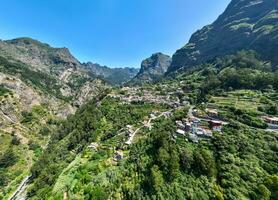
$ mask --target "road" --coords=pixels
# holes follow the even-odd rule
[[[152,118],[149,119],[147,123],[136,129],[132,134],[126,143],[128,145],[132,144],[134,138],[137,132],[144,127],[149,127],[151,126],[151,122],[156,119],[161,117],[165,114],[162,113],[161,114],[156,117],[156,116]],[[166,112],[171,112],[172,110],[168,111]]]
[[[10,200],[25,200],[26,198],[26,190],[28,183],[30,180],[31,176],[30,175],[26,177],[21,183],[13,194],[9,199]]]

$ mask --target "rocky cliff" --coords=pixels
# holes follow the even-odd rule
[[[134,84],[151,83],[157,81],[162,78],[165,73],[168,69],[171,64],[172,59],[170,56],[160,53],[156,53],[151,56],[151,57],[146,59],[142,62],[140,71],[139,72],[134,79],[131,80],[130,84]]]
[[[256,51],[264,57],[262,58],[272,61],[273,65],[278,65],[278,0],[232,0],[231,2],[223,14],[212,24],[205,27],[193,34],[188,44],[187,44],[173,55],[173,60],[168,72],[172,72],[180,68],[190,68],[190,67],[220,56],[231,54],[243,49],[251,49]]]

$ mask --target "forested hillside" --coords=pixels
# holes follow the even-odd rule
[[[200,139],[198,143],[191,142],[185,136],[177,134],[177,121],[187,119],[189,105],[172,108],[164,104],[150,104],[146,102],[137,102],[123,103],[123,98],[114,94],[129,95],[124,90],[114,91],[96,105],[92,102],[83,107],[54,133],[52,141],[42,157],[34,166],[32,170],[33,178],[29,193],[30,199],[43,199],[47,198],[60,199],[66,196],[70,199],[173,199],[275,199],[277,195],[278,169],[276,164],[278,160],[277,153],[277,133],[265,131],[266,123],[259,118],[265,114],[277,115],[277,73],[272,71],[271,64],[261,60],[254,51],[242,51],[237,53],[196,68],[190,72],[186,71],[173,79],[167,79],[155,85],[144,85],[138,91],[138,95],[146,95],[146,91],[157,91],[161,94],[166,95],[172,90],[183,90],[182,94],[177,92],[171,96],[181,100],[187,98],[195,108],[195,116],[205,116],[210,105],[214,104],[218,111],[221,119],[230,123],[222,128],[221,132],[213,132],[213,137],[209,139]],[[131,145],[127,141],[126,127],[133,126],[134,130],[140,126],[140,121],[144,127],[138,131]],[[216,101],[221,97],[230,102],[235,96],[239,99],[235,105],[223,105]],[[253,102],[258,97],[260,103],[253,108]],[[252,100],[239,100],[242,94],[244,99],[250,96]],[[159,114],[169,111],[171,116]],[[145,122],[153,119],[150,126]],[[120,158],[115,155],[122,151]],[[254,76],[245,76],[247,72]],[[269,77],[262,82],[263,77]]]
[[[149,200],[166,199],[211,200],[278,200],[278,81],[277,14],[278,4],[276,0],[232,0],[225,12],[211,25],[207,26],[193,34],[188,44],[176,52],[172,57],[158,52],[142,62],[140,72],[132,68],[110,68],[89,62],[85,64],[80,63],[67,48],[54,48],[31,38],[20,38],[12,40],[0,41],[0,200],[20,200],[24,199],[37,200],[80,200],[100,200],[145,199]]]

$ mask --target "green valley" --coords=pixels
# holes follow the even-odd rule
[[[90,62],[81,62],[71,54],[67,48],[56,48],[36,40],[26,37],[9,40],[0,40],[0,200],[113,200],[134,199],[161,200],[166,199],[211,200],[278,200],[278,194],[278,31],[278,3],[274,0],[231,0],[226,10],[212,23],[194,33],[189,41],[172,56],[156,53],[141,62],[141,70],[129,67],[111,68]]]

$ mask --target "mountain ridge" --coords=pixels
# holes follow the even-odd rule
[[[135,68],[126,67],[122,68],[112,68],[105,66],[103,66],[97,63],[88,62],[82,64],[83,67],[91,72],[97,76],[101,77],[109,83],[113,85],[121,85],[130,80],[137,74],[139,70]]]
[[[176,52],[173,56],[173,61],[168,71],[168,73],[175,71],[181,68],[189,69],[191,67],[221,56],[232,54],[240,50],[255,50],[265,58],[272,61],[274,65],[278,65],[278,59],[275,53],[278,51],[278,26],[276,22],[278,17],[278,2],[275,0],[232,0],[225,11],[217,18],[217,20],[210,25],[208,25],[194,33],[187,44]]]

